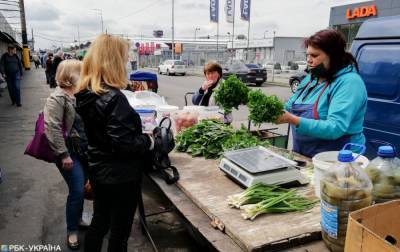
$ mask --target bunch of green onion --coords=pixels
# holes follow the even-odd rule
[[[245,219],[254,220],[259,215],[265,213],[280,213],[298,211],[304,211],[313,207],[318,200],[309,200],[297,194],[295,189],[289,190],[290,189],[285,189],[275,185],[265,185],[261,183],[256,183],[241,193],[229,196],[228,197],[228,204],[232,207],[244,210],[242,217]]]

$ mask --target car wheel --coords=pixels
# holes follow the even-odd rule
[[[170,75],[169,69],[167,69],[166,73],[169,77]]]
[[[161,76],[162,74],[161,69],[159,67],[158,72]]]
[[[257,87],[259,87],[265,82],[257,82],[255,83]]]
[[[185,76],[186,74],[187,73],[182,73],[182,76]]]
[[[298,86],[300,82],[300,81],[296,79],[292,81],[290,85],[292,93],[295,93],[297,90]]]

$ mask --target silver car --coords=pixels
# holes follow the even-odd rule
[[[178,74],[182,75],[186,75],[187,70],[184,62],[179,60],[165,60],[158,68],[158,73],[161,74],[174,75]]]

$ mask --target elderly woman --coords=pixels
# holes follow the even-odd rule
[[[84,200],[84,188],[85,178],[83,168],[81,163],[80,154],[84,152],[85,140],[86,138],[83,131],[83,126],[79,117],[76,113],[74,108],[75,100],[74,94],[76,93],[77,89],[76,85],[79,79],[81,68],[81,62],[76,60],[68,60],[60,63],[57,69],[55,79],[58,85],[54,92],[48,97],[44,109],[45,129],[45,133],[51,147],[57,158],[56,165],[67,184],[69,193],[66,204],[67,243],[70,248],[74,250],[79,248],[78,235],[78,228],[79,224],[85,225],[81,220]]]

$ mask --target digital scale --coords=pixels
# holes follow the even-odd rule
[[[226,152],[223,154],[223,158],[219,164],[219,168],[235,181],[247,187],[248,187],[256,183],[273,184],[279,185],[286,184],[296,184],[303,185],[309,183],[309,178],[296,168],[297,163],[261,146]]]

